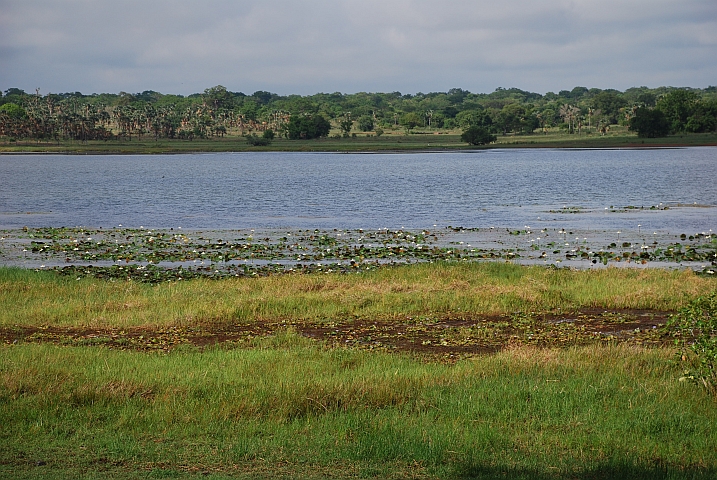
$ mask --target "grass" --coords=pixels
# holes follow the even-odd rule
[[[678,381],[683,371],[673,348],[649,348],[612,342],[564,348],[541,348],[515,343],[499,352],[446,363],[423,357],[350,348],[308,339],[290,326],[243,341],[198,349],[185,343],[168,351],[123,350],[89,343],[83,346],[8,341],[0,346],[0,478],[356,478],[650,479],[714,478],[717,473],[716,398],[691,383]],[[608,269],[592,271],[558,270],[501,263],[433,263],[381,269],[358,274],[303,274],[218,280],[201,279],[152,285],[137,282],[66,278],[53,272],[0,268],[0,327],[8,329],[36,326],[147,328],[233,322],[359,322],[376,319],[403,324],[418,316],[463,317],[493,313],[510,315],[516,326],[531,322],[532,313],[586,308],[676,310],[695,297],[715,290],[715,281],[687,271]]]
[[[379,137],[362,134],[354,138],[329,138],[306,141],[294,141],[278,138],[268,147],[255,147],[248,145],[244,137],[230,136],[219,138],[187,140],[151,139],[124,141],[63,141],[59,143],[29,141],[0,143],[0,153],[28,153],[33,152],[56,153],[103,153],[110,154],[219,152],[268,151],[317,151],[328,152],[461,150],[481,148],[541,147],[546,148],[604,148],[717,145],[717,134],[684,134],[655,139],[640,139],[622,127],[615,127],[610,133],[604,136],[595,133],[587,134],[567,134],[554,129],[547,134],[537,133],[530,135],[513,135],[499,136],[497,142],[486,147],[474,147],[460,141],[460,132],[439,133],[435,131],[406,135],[399,130]]]
[[[254,349],[193,351],[181,350],[162,355],[84,347],[80,348],[17,344],[0,349],[0,441],[0,475],[15,478],[179,478],[203,475],[213,478],[273,478],[278,476],[312,478],[529,478],[536,479],[601,478],[713,478],[717,470],[714,400],[697,387],[677,381],[678,372],[668,350],[621,347],[587,347],[564,350],[519,348],[450,365],[423,362],[398,355],[322,348],[290,333],[257,342]]]
[[[139,326],[160,327],[248,321],[279,322],[286,319],[314,322],[362,318],[386,320],[404,320],[408,317],[490,315],[524,311],[548,312],[577,310],[583,308],[675,310],[684,306],[689,299],[714,289],[714,281],[687,271],[620,269],[616,268],[590,271],[552,270],[538,266],[527,267],[505,263],[426,263],[353,274],[291,274],[259,278],[242,278],[223,280],[200,279],[151,285],[125,281],[113,282],[87,278],[77,279],[50,272],[38,272],[12,268],[0,268],[0,326],[43,326],[128,327]]]

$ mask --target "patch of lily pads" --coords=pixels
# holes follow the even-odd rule
[[[207,277],[211,278],[248,277],[296,273],[355,272],[401,264],[444,261],[459,262],[484,261],[508,261],[526,264],[542,264],[560,267],[590,268],[609,265],[659,266],[685,266],[705,275],[713,275],[717,264],[717,239],[711,231],[691,234],[649,236],[638,227],[638,232],[581,232],[562,229],[532,229],[528,225],[518,229],[505,229],[451,226],[429,230],[384,229],[259,231],[251,230],[189,231],[170,229],[123,228],[99,229],[61,227],[33,228],[2,232],[0,255],[0,264],[20,265],[31,268],[48,269],[76,278],[89,277],[111,280],[129,279],[152,283]]]

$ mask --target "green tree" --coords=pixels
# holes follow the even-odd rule
[[[621,109],[627,105],[627,101],[618,93],[613,91],[606,91],[599,92],[592,100],[592,105],[595,109],[599,109],[603,114],[608,117],[610,124],[616,124],[618,121],[618,117]]]
[[[466,129],[472,126],[481,126],[489,129],[493,125],[493,121],[489,113],[483,110],[465,110],[458,113],[455,117],[456,124],[463,129]]]
[[[539,121],[530,111],[531,105],[523,105],[516,102],[505,105],[502,110],[498,113],[496,123],[505,135],[508,131],[523,133],[530,133],[539,126]]]
[[[330,128],[330,123],[322,115],[295,115],[291,117],[287,126],[288,136],[290,140],[307,139],[325,137],[329,134]]]
[[[401,117],[401,123],[408,132],[412,131],[416,126],[422,125],[423,121],[420,115],[414,112],[409,112]]]
[[[657,109],[663,112],[669,124],[672,133],[684,132],[690,116],[694,113],[700,98],[693,92],[685,90],[673,90],[659,99],[656,105]]]
[[[351,130],[353,126],[353,122],[350,117],[350,114],[346,114],[343,118],[339,123],[339,127],[342,132],[343,136],[344,137],[348,137]]]
[[[472,126],[464,130],[461,136],[461,140],[472,145],[482,145],[490,143],[496,141],[498,138],[485,128],[480,126]]]
[[[637,133],[638,137],[647,138],[653,138],[664,137],[668,135],[670,130],[670,125],[666,117],[662,111],[657,109],[652,109],[645,107],[639,107],[635,112],[629,122],[629,128]]]
[[[13,119],[20,119],[26,117],[26,111],[20,106],[14,103],[7,103],[0,106],[0,113],[5,113],[9,117]]]
[[[213,109],[214,113],[223,108],[233,108],[233,96],[229,93],[225,87],[221,85],[217,85],[217,86],[210,88],[204,90],[204,101]]]
[[[688,132],[698,133],[713,132],[717,129],[717,101],[707,102],[702,101],[697,104],[685,125],[685,130]]]
[[[374,130],[374,124],[373,117],[369,115],[364,115],[358,118],[358,127],[360,131],[367,132]]]

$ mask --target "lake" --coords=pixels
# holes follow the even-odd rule
[[[452,226],[518,228],[522,226],[610,230],[643,228],[650,230],[692,233],[717,228],[717,147],[629,150],[511,149],[465,152],[390,154],[270,153],[234,153],[136,156],[104,155],[0,155],[0,229],[49,226],[126,227],[204,229],[400,228],[415,229]]]

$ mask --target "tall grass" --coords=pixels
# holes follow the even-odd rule
[[[209,280],[205,279],[152,285],[121,281],[116,282],[60,277],[53,273],[0,268],[0,326],[23,325],[88,326],[101,327],[162,326],[254,321],[320,321],[336,319],[367,318],[392,320],[410,317],[508,313],[516,311],[568,311],[585,307],[654,309],[673,311],[683,306],[692,298],[716,289],[714,280],[700,277],[688,271],[645,270],[612,268],[589,271],[554,270],[501,263],[433,263],[391,268],[351,275],[332,274],[290,275],[251,279]]]
[[[633,347],[587,347],[564,350],[515,349],[450,365],[425,363],[398,355],[321,348],[290,332],[260,341],[251,350],[178,350],[166,355],[110,350],[98,347],[60,347],[30,344],[0,347],[0,476],[50,476],[175,477],[204,472],[217,478],[230,475],[311,477],[452,478],[712,478],[717,472],[717,438],[714,434],[717,418],[714,400],[697,387],[677,380],[678,372],[667,349],[644,350]]]

